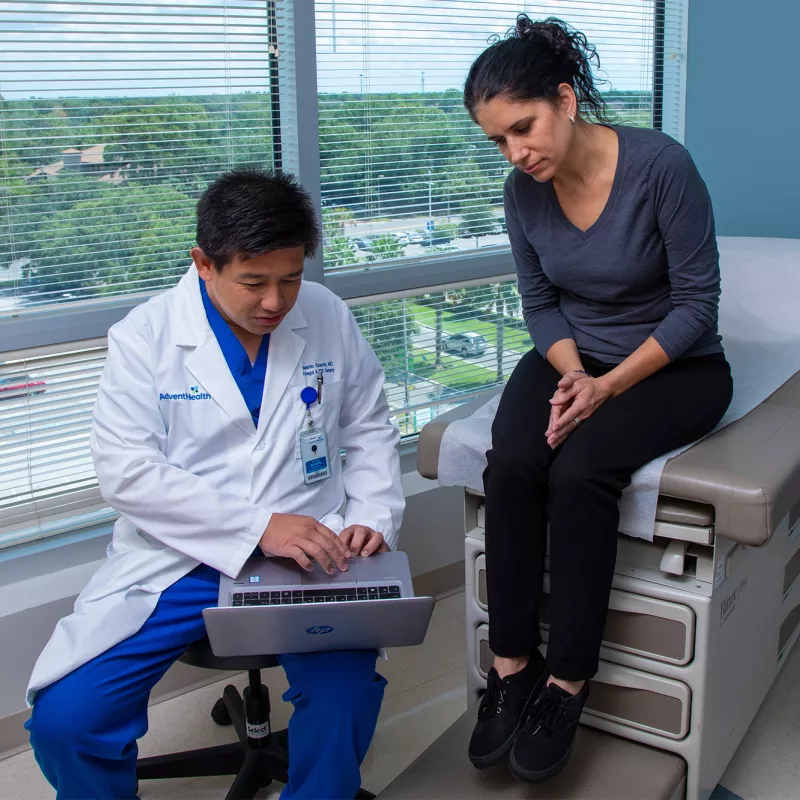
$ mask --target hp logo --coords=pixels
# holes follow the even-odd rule
[[[307,633],[314,635],[324,635],[333,632],[334,628],[330,626],[321,625],[319,626],[313,626],[307,629]]]

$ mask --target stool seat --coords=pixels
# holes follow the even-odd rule
[[[240,671],[260,670],[280,666],[277,657],[273,655],[241,656],[222,657],[214,655],[208,637],[206,636],[190,645],[178,660],[183,663],[196,667],[221,670]]]

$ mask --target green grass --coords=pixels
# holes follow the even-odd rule
[[[495,348],[497,341],[497,325],[474,318],[465,319],[459,318],[458,314],[450,311],[443,311],[443,330],[445,334],[449,334],[473,332],[483,335],[489,344]],[[527,331],[505,326],[504,341],[504,350],[524,353],[533,347],[532,342]],[[435,328],[435,311],[430,307],[414,304],[411,308],[411,312],[419,323],[431,328]]]
[[[489,385],[494,385],[497,381],[496,372],[479,365],[443,353],[441,357],[441,368],[435,369],[435,354],[423,348],[414,348],[409,369],[415,374],[422,378],[426,378],[460,391],[469,391]]]

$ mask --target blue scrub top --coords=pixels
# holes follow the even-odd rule
[[[244,347],[216,308],[208,295],[204,281],[200,278],[200,290],[209,325],[214,333],[229,368],[250,412],[254,424],[257,428],[263,394],[266,374],[270,335],[266,333],[262,339],[255,363],[251,364],[250,359]]]

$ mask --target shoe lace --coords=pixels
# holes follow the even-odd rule
[[[484,720],[500,714],[503,708],[505,700],[505,691],[499,678],[496,674],[491,674],[487,682],[487,688],[482,698],[478,713],[479,719]]]
[[[546,736],[552,736],[558,729],[560,720],[566,709],[567,698],[560,697],[546,687],[532,708],[528,719],[522,729],[522,734],[536,735],[541,732]]]

